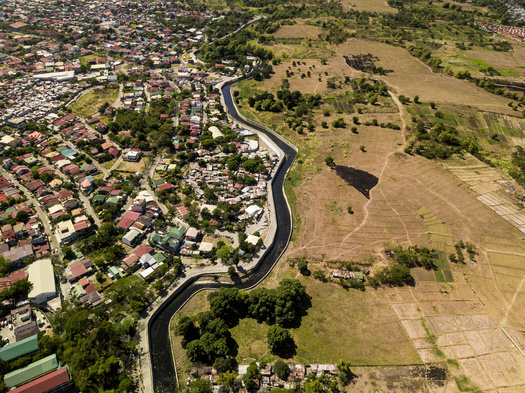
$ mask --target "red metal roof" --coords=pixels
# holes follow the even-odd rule
[[[68,382],[70,379],[68,371],[66,367],[63,367],[53,372],[35,380],[17,388],[11,391],[10,393],[43,393],[63,384]]]

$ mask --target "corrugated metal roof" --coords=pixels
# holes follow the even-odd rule
[[[36,334],[15,343],[11,344],[5,346],[0,349],[0,359],[3,361],[9,361],[33,352],[38,351],[38,339]]]
[[[48,373],[57,369],[59,365],[58,361],[55,354],[54,354],[33,363],[23,368],[14,371],[5,375],[4,378],[5,385],[10,388],[22,385],[27,382],[37,378]]]

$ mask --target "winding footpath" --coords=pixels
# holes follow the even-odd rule
[[[204,289],[217,289],[221,287],[231,287],[232,285],[219,282],[216,276],[227,272],[227,266],[216,266],[199,271],[195,271],[177,280],[162,298],[158,297],[144,314],[139,328],[142,344],[140,358],[142,369],[141,381],[144,392],[170,393],[174,391],[177,381],[169,334],[170,322],[177,311],[195,294]],[[284,193],[284,183],[287,173],[295,158],[296,148],[273,131],[261,125],[246,119],[238,113],[232,99],[230,88],[234,81],[230,80],[220,86],[224,105],[235,122],[258,133],[260,137],[271,144],[281,157],[268,185],[268,201],[271,208],[269,233],[262,247],[249,265],[245,266],[246,273],[236,287],[249,290],[259,284],[270,272],[287,248],[292,232],[292,222],[291,211]],[[201,282],[206,276],[213,279],[205,282]]]

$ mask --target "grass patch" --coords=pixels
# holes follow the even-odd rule
[[[459,377],[455,377],[455,380],[459,390],[462,392],[467,392],[482,393],[482,390],[477,387],[469,378],[464,375],[463,375]]]
[[[513,70],[509,69],[498,69],[498,74],[499,72],[500,76],[511,77],[520,77],[520,74],[517,72]]]
[[[84,65],[88,64],[89,60],[93,59],[98,60],[98,59],[102,59],[103,57],[95,55],[89,55],[85,56],[79,57],[80,62]]]
[[[453,359],[447,359],[446,361],[449,366],[452,366],[456,368],[459,368],[459,364],[457,360]]]
[[[111,88],[96,88],[90,91],[84,95],[71,106],[72,113],[85,118],[89,118],[98,113],[98,109],[107,101],[110,105],[115,102],[118,96],[119,92],[119,88]]]
[[[445,278],[441,270],[435,270],[434,272],[436,279],[437,282],[446,282]]]
[[[354,365],[386,364],[415,364],[421,362],[407,338],[385,298],[374,291],[363,292],[351,290],[347,291],[337,285],[320,282],[308,276],[299,278],[306,287],[306,291],[312,298],[312,307],[302,319],[301,326],[290,330],[297,346],[297,355],[290,361],[301,363],[325,363],[332,364],[341,359],[350,359]],[[230,330],[239,346],[237,360],[244,363],[254,360],[270,362],[276,359],[269,351],[266,337],[269,325],[259,323],[251,318],[240,320],[240,324]],[[279,277],[295,277],[292,269],[286,269]],[[268,283],[268,277],[263,284]]]
[[[233,337],[239,346],[239,351],[237,357],[238,364],[245,364],[253,361],[262,362],[260,361],[271,362],[278,358],[272,355],[271,354],[268,347],[267,339],[268,325],[264,323],[259,323],[255,320],[248,318],[240,320],[239,324],[230,330]]]
[[[312,308],[308,310],[308,315],[303,318],[301,326],[291,331],[297,345],[297,361],[313,363],[335,363],[341,359],[350,359],[354,365],[420,363],[419,358],[406,337],[388,303],[374,291],[364,291],[346,290],[333,284],[323,283],[310,277],[300,277],[301,281],[306,285],[308,294],[312,297]]]

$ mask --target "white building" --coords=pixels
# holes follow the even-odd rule
[[[28,269],[28,280],[33,283],[33,287],[28,296],[30,300],[34,301],[41,304],[53,298],[57,295],[56,290],[55,280],[52,263],[50,259],[43,259],[33,262]]]

